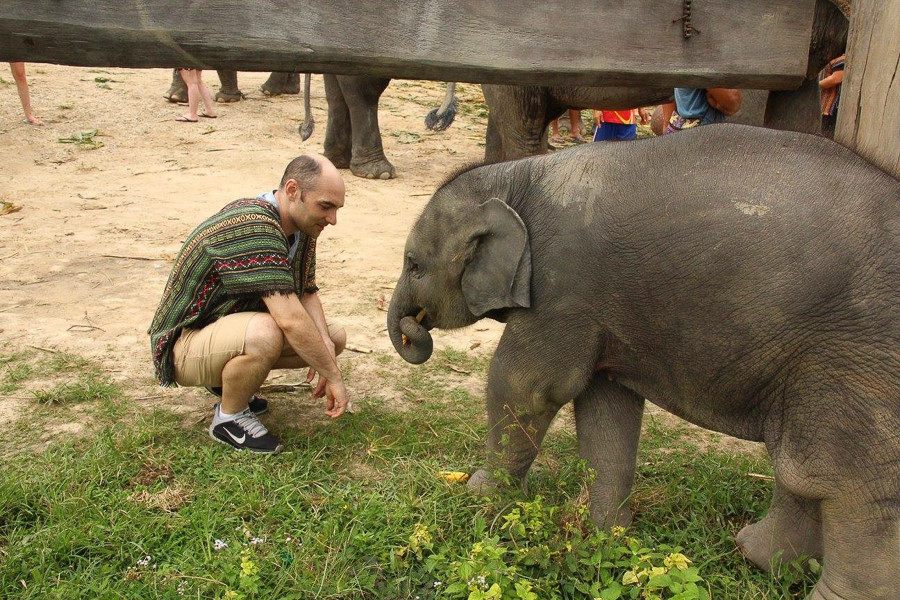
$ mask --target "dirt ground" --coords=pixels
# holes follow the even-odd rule
[[[321,76],[313,76],[312,105],[318,128],[309,141],[301,142],[296,129],[303,117],[300,96],[266,97],[258,90],[267,74],[240,73],[244,102],[217,105],[220,118],[191,124],[174,121],[186,108],[168,103],[162,97],[170,82],[170,70],[89,69],[48,65],[27,65],[34,112],[47,124],[41,128],[24,124],[15,86],[7,72],[0,81],[0,200],[22,207],[20,211],[0,216],[0,347],[60,349],[100,361],[140,407],[168,407],[175,411],[204,410],[212,398],[202,391],[158,388],[154,383],[147,332],[174,257],[192,227],[230,201],[276,188],[285,164],[301,151],[322,151],[327,110]],[[464,104],[452,128],[437,134],[424,129],[423,116],[441,102],[444,84],[394,80],[382,98],[379,115],[386,153],[397,169],[398,178],[388,181],[360,180],[345,170],[346,204],[338,216],[338,225],[325,230],[318,246],[318,281],[327,316],[345,325],[352,349],[341,361],[365,361],[380,353],[393,353],[385,328],[385,308],[401,266],[402,250],[408,230],[440,180],[457,167],[482,158],[486,116],[478,86],[463,85],[458,89]],[[502,331],[501,325],[485,320],[473,328],[435,334],[435,349],[451,347],[474,354],[490,354]],[[352,396],[361,397],[380,383],[358,367],[347,385]],[[0,401],[0,427],[30,400],[22,395]],[[102,148],[60,141],[95,130]],[[204,78],[215,94],[219,81],[211,71]]]

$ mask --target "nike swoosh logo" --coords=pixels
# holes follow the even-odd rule
[[[228,430],[223,428],[226,434],[228,434],[235,442],[242,445],[246,438],[246,434],[242,435],[240,438],[236,437]]]

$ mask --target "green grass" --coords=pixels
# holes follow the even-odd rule
[[[732,536],[745,524],[765,513],[772,486],[745,474],[771,472],[765,459],[714,451],[700,452],[681,433],[649,419],[641,447],[634,495],[635,524],[612,537],[589,524],[584,498],[586,474],[572,431],[550,433],[529,479],[529,496],[512,489],[490,498],[477,497],[438,476],[441,470],[467,471],[482,463],[485,431],[483,398],[453,384],[453,378],[469,377],[449,370],[449,364],[482,376],[488,359],[457,352],[441,352],[421,368],[398,371],[395,361],[374,357],[388,387],[398,377],[423,400],[402,412],[373,396],[356,400],[363,411],[330,423],[320,420],[290,426],[277,415],[291,399],[275,399],[275,415],[263,418],[284,441],[288,450],[275,457],[236,453],[208,439],[204,423],[185,426],[178,416],[160,410],[131,423],[107,414],[94,435],[52,445],[43,453],[7,457],[0,478],[0,598],[180,598],[258,598],[566,598],[612,597],[629,570],[652,564],[660,567],[668,555],[679,551],[693,561],[690,572],[670,567],[665,577],[693,577],[717,599],[802,598],[815,579],[789,567],[774,577],[754,569],[736,552]],[[56,355],[37,362],[33,372],[75,373],[71,402],[116,404],[119,392],[90,362],[66,371],[79,357]],[[27,364],[28,355],[5,364]]]

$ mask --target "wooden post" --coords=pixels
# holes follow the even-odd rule
[[[894,176],[900,179],[900,32],[900,0],[854,0],[848,45],[845,75],[842,86],[835,139]]]
[[[114,66],[135,68],[188,67],[211,69],[295,71],[527,85],[586,85],[652,87],[740,87],[793,90],[803,82],[808,58],[815,0],[608,0],[91,0],[0,0],[0,61],[46,62],[82,66]],[[557,17],[562,7],[571,18],[560,28]]]

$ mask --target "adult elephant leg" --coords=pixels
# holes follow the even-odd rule
[[[736,536],[736,543],[746,557],[764,571],[770,571],[774,561],[789,562],[801,556],[821,560],[823,555],[822,534],[822,526],[818,501],[804,499],[789,492],[783,484],[776,482],[774,496],[768,513],[761,521],[745,526]]]
[[[324,84],[328,109],[328,115],[324,147],[324,154],[336,167],[345,169],[350,167],[352,155],[352,127],[349,109],[336,76],[325,74],[324,79]]]
[[[487,132],[500,140],[499,144],[495,142],[491,147],[486,146],[486,161],[510,160],[547,152],[546,127],[549,122],[547,115],[548,108],[546,88],[535,86],[520,86],[483,84],[482,89],[489,108],[489,123],[494,122],[493,131]],[[502,149],[499,153],[497,147]]]
[[[501,162],[505,159],[505,154],[502,142],[502,138],[499,132],[495,117],[489,113],[486,132],[485,149],[485,162],[490,163]]]
[[[267,80],[261,87],[262,93],[267,96],[295,95],[300,93],[300,86],[299,73],[293,72],[272,72]]]
[[[217,71],[220,82],[220,88],[215,97],[215,101],[221,103],[231,103],[240,101],[243,97],[238,85],[238,77],[236,71],[222,70]]]
[[[172,80],[170,87],[164,95],[167,100],[174,103],[181,102],[187,102],[187,87],[178,69],[173,69]]]
[[[395,177],[395,168],[387,159],[384,153],[378,119],[378,102],[381,95],[390,83],[391,79],[359,76],[337,76],[338,80],[350,113],[352,142],[352,156],[350,164],[351,173],[357,176],[374,179],[389,179]]]
[[[588,388],[577,397],[574,402],[576,426],[580,452],[596,475],[590,487],[591,513],[594,522],[601,528],[610,528],[615,525],[628,526],[631,521],[631,510],[628,502],[633,482],[644,404],[644,400],[632,391],[606,379],[602,374],[596,374]]]
[[[822,130],[821,125],[821,98],[819,85],[816,80],[807,79],[799,89],[788,91],[773,91],[769,93],[765,114],[764,125],[769,128],[813,134],[820,134]]]

